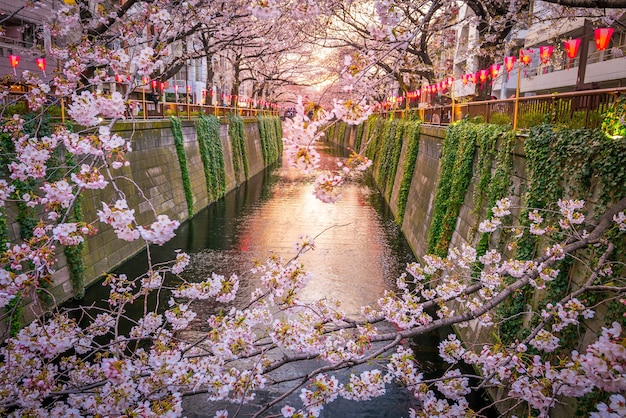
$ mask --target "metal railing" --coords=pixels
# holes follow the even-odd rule
[[[241,116],[252,117],[262,115],[278,115],[278,111],[270,108],[259,108],[204,105],[180,102],[156,102],[145,100],[136,100],[134,99],[129,101],[128,111],[126,116],[136,119],[161,119],[173,116],[189,119],[200,114],[209,115],[213,115],[219,117],[235,114]]]
[[[620,95],[626,94],[626,88],[614,88],[522,97],[518,98],[517,123],[517,128],[528,128],[545,122],[566,124],[571,127],[579,127],[596,128],[602,123],[602,114],[616,102]],[[508,99],[457,103],[417,108],[394,109],[378,112],[384,117],[404,117],[411,113],[417,112],[421,120],[428,124],[443,125],[466,118],[481,118],[486,122],[496,122],[504,125],[508,121],[512,122],[515,116],[515,98]]]

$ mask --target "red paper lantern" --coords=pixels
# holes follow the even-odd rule
[[[532,55],[534,54],[534,50],[530,49],[528,50],[520,50],[520,61],[526,66],[530,64],[532,60]]]
[[[117,83],[122,83],[123,81],[123,76],[122,76],[118,74],[116,74],[115,79]]]
[[[484,70],[480,70],[478,74],[478,79],[482,82],[480,83],[484,83],[488,77],[489,72],[487,71],[489,70],[482,69]]]
[[[575,39],[571,39],[571,40],[564,41],[564,47],[567,55],[570,60],[574,58],[578,55],[578,51],[580,46],[581,41],[580,37]]]
[[[501,66],[498,64],[492,64],[490,67],[490,72],[492,79],[494,79],[498,76],[500,69]]]
[[[564,47],[567,55],[569,59],[568,64],[568,69],[569,69],[571,62],[571,60],[577,56],[581,41],[580,37],[575,39],[573,39],[566,41],[564,41]]]
[[[594,30],[595,41],[596,43],[596,49],[600,51],[606,50],[609,44],[612,35],[615,29],[612,28],[598,28]]]
[[[151,83],[152,88],[155,92],[157,87],[157,82],[156,80],[152,80]]]
[[[539,48],[540,54],[540,59],[543,64],[547,64],[553,52],[554,48],[554,47],[550,45],[548,46],[542,46]]]
[[[162,91],[165,90],[166,86],[165,82],[161,82],[160,84],[160,88]]]
[[[44,57],[40,57],[35,60],[36,64],[41,71],[45,73],[46,67],[46,60]]]
[[[516,61],[516,57],[514,56],[508,56],[504,58],[504,63],[507,73],[510,73],[514,67]]]
[[[10,63],[10,64],[13,68],[15,76],[16,74],[16,68],[19,64],[20,60],[20,56],[16,55],[10,55],[8,56]]]
[[[450,87],[453,85],[455,78],[450,76],[446,80],[447,86]]]
[[[191,86],[187,86],[186,88],[186,92],[189,93],[191,92]]]
[[[466,86],[469,81],[470,76],[469,74],[465,74],[463,75],[462,76],[462,84]]]
[[[477,78],[477,73],[472,73],[470,74],[469,75],[469,81],[475,84],[476,84]]]

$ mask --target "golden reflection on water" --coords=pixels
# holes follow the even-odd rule
[[[385,278],[385,264],[390,262],[389,251],[384,242],[382,226],[375,210],[367,203],[368,195],[373,192],[367,187],[356,183],[348,183],[343,186],[341,200],[334,204],[324,203],[314,197],[312,184],[292,169],[281,168],[281,181],[274,186],[271,198],[257,208],[254,214],[247,217],[242,228],[238,244],[240,250],[251,250],[260,259],[264,259],[268,248],[286,260],[295,255],[294,245],[301,234],[315,236],[316,249],[302,255],[301,260],[314,277],[301,292],[301,299],[308,302],[326,298],[339,300],[344,311],[351,316],[359,315],[362,306],[373,304],[395,282],[395,277]]]

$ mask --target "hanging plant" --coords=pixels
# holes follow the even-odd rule
[[[189,218],[193,217],[193,192],[191,186],[191,182],[187,163],[187,159],[184,147],[184,142],[180,120],[174,116],[170,117],[171,125],[171,129],[173,134],[176,151],[180,167],[182,180]]]
[[[609,137],[613,139],[620,139],[626,137],[626,96],[621,96],[613,105],[611,108],[606,111],[603,115],[601,127],[602,131]]]

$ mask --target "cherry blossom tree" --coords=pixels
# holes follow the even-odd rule
[[[256,416],[263,416],[278,404],[283,417],[319,416],[325,405],[340,397],[360,402],[384,395],[391,381],[401,385],[419,401],[422,409],[410,411],[413,416],[465,416],[475,414],[465,397],[473,390],[504,387],[503,401],[544,417],[561,402],[599,390],[608,396],[596,405],[592,416],[613,417],[626,415],[626,351],[621,324],[596,322],[598,335],[578,352],[560,350],[560,335],[585,327],[608,300],[626,301],[623,265],[615,252],[626,231],[626,197],[591,218],[583,201],[562,199],[553,214],[530,210],[523,221],[515,220],[512,202],[503,196],[479,230],[495,235],[510,230],[516,240],[524,236],[540,237],[541,250],[533,260],[519,260],[493,248],[481,255],[470,245],[450,249],[446,257],[426,256],[421,263],[411,263],[397,280],[397,291],[388,291],[375,306],[364,307],[360,319],[346,316],[337,302],[328,299],[306,304],[298,298],[299,291],[312,279],[299,255],[315,249],[315,237],[302,235],[290,260],[270,256],[250,271],[261,283],[242,305],[231,305],[238,294],[240,278],[207,272],[202,282],[185,281],[184,271],[191,258],[182,251],[169,263],[149,263],[145,273],[135,278],[110,273],[103,283],[110,289],[106,308],[54,306],[4,342],[0,349],[0,414],[19,416],[182,416],[182,397],[204,393],[209,402],[228,401],[236,405],[252,402],[258,391],[281,382],[269,378],[274,370],[303,360],[319,359],[319,366],[287,377],[294,384],[280,395],[258,406]],[[37,292],[45,292],[55,268],[55,247],[78,245],[100,228],[111,227],[121,241],[143,240],[149,253],[150,245],[162,245],[173,237],[180,222],[155,212],[151,223],[139,224],[119,184],[125,180],[116,171],[127,165],[131,142],[113,132],[115,122],[129,117],[128,97],[141,80],[180,59],[166,54],[166,46],[184,38],[220,13],[219,4],[200,1],[174,2],[133,0],[118,6],[109,3],[91,9],[84,3],[60,4],[48,26],[58,43],[48,52],[60,60],[61,69],[50,82],[26,71],[17,78],[31,87],[26,95],[29,108],[43,118],[51,92],[69,102],[68,115],[80,130],[61,125],[49,134],[17,114],[2,113],[3,135],[10,140],[2,155],[10,159],[0,183],[0,208],[13,201],[37,209],[42,215],[26,240],[9,244],[0,256],[0,307],[16,306],[28,299],[43,312]],[[579,286],[536,312],[532,330],[523,341],[470,346],[451,334],[439,346],[439,354],[451,367],[439,378],[425,378],[405,341],[446,325],[496,327],[510,318],[496,318],[493,309],[526,288],[540,289],[556,277],[557,262],[568,256],[581,260],[585,269]],[[299,114],[284,123],[285,161],[309,173],[320,161],[314,145],[332,123],[361,124],[373,110],[358,99],[335,99],[332,108],[309,114],[301,100],[296,107]],[[332,2],[269,1],[249,3],[247,19],[274,19],[287,14],[297,19],[322,17],[339,6]],[[341,197],[340,185],[350,176],[357,176],[373,163],[354,151],[335,171],[322,174],[315,181],[315,196],[331,204]],[[82,190],[105,189],[115,198],[101,203],[97,222],[74,221],[70,214]],[[206,319],[211,331],[192,339],[183,333],[195,316],[194,304],[211,299],[223,307]],[[150,293],[170,291],[169,306],[150,309],[147,301]],[[102,87],[120,73],[128,74],[126,90],[105,92]],[[333,373],[370,363],[374,366],[341,382]],[[348,94],[352,89],[351,59],[343,72]],[[131,304],[141,304],[145,309],[139,318],[128,315]],[[167,288],[165,275],[178,276],[181,284]],[[285,398],[298,392],[299,403],[283,405]],[[473,366],[477,373],[462,373],[459,362]],[[19,182],[30,182],[34,187],[22,194]],[[598,296],[592,306],[586,301],[590,294]]]

